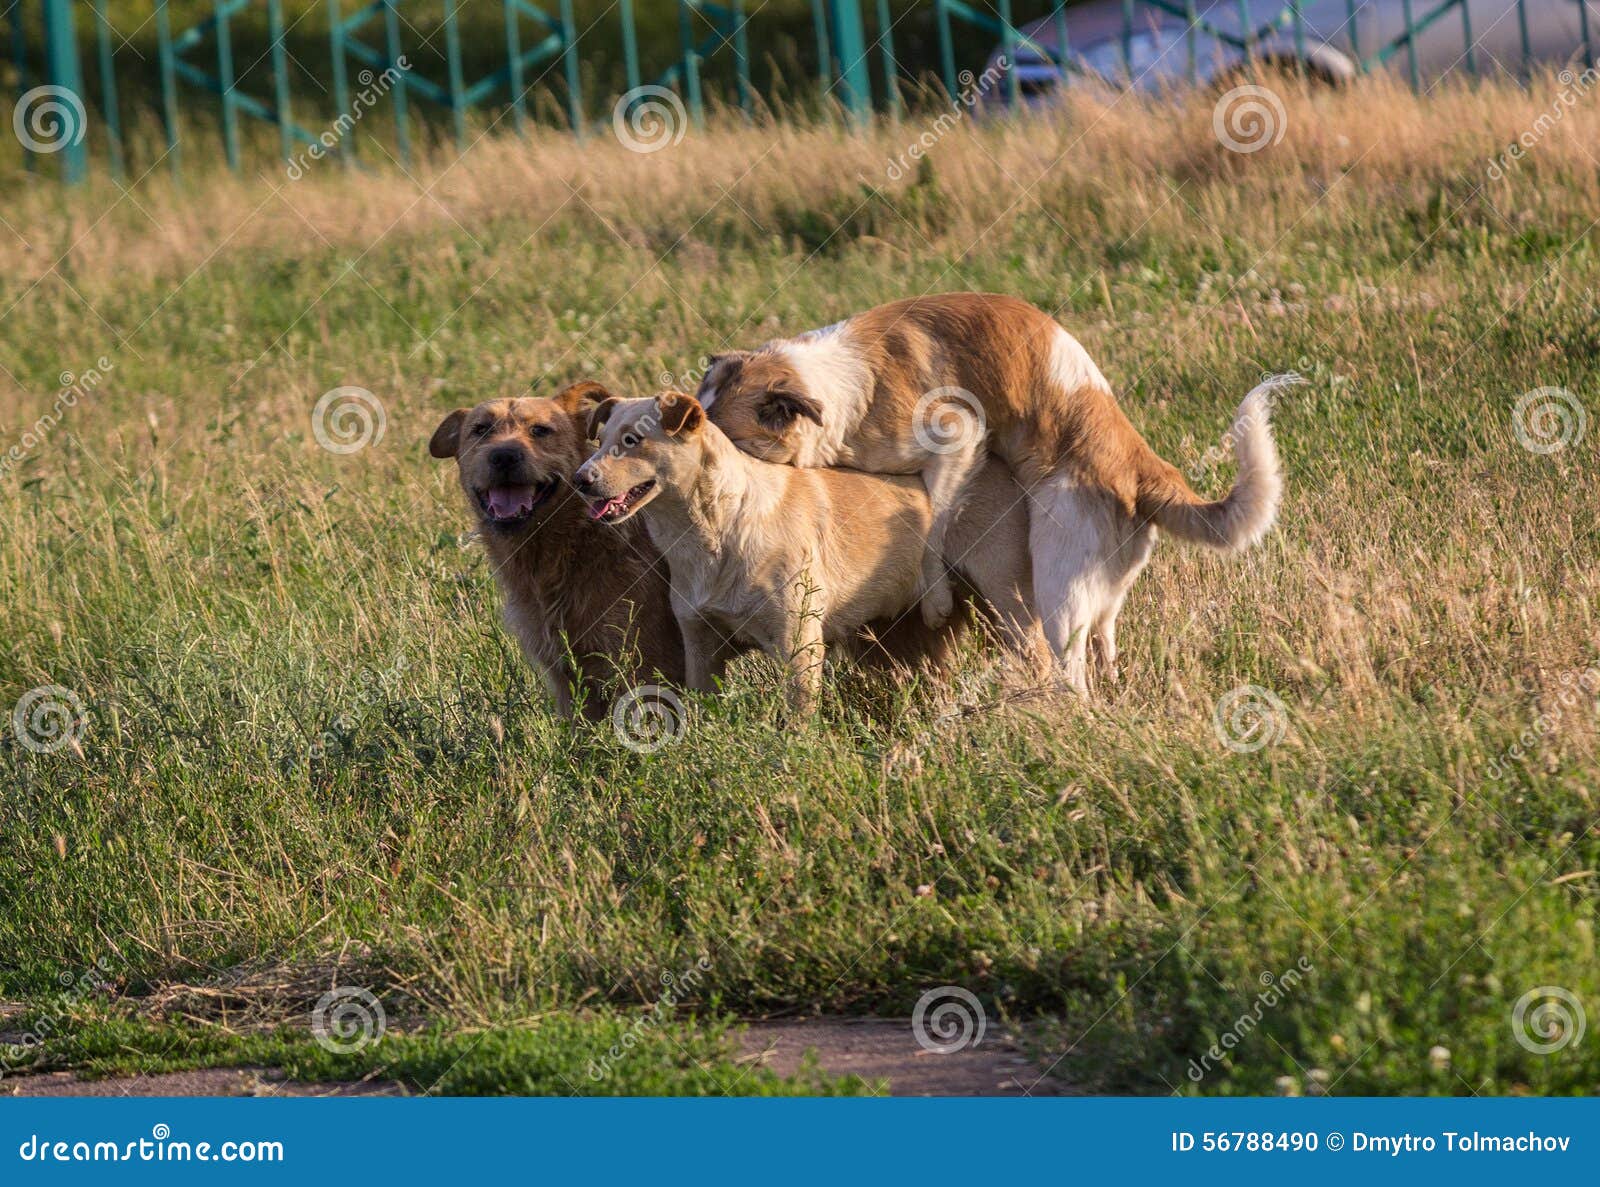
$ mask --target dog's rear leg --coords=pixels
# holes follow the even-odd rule
[[[985,459],[984,438],[970,411],[959,405],[961,423],[957,439],[922,443],[933,451],[923,469],[922,478],[929,497],[932,517],[923,557],[921,578],[917,594],[924,623],[936,629],[948,620],[954,609],[953,589],[945,562],[945,540],[952,520],[959,507],[962,492]],[[932,435],[932,430],[923,427],[922,432]],[[952,416],[957,411],[946,409]]]
[[[1031,490],[1029,534],[1036,607],[1048,642],[1062,663],[1064,679],[1079,694],[1088,695],[1087,649],[1090,635],[1104,612],[1102,563],[1110,525],[1104,494],[1082,488],[1066,475],[1050,475]]]

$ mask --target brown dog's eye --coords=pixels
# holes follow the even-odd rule
[[[537,424],[531,427],[530,432],[531,436],[535,438],[541,438],[548,437],[553,431],[548,425],[542,424]]]
[[[488,434],[490,428],[489,423],[479,423],[473,426],[470,431],[471,435],[475,437],[482,437]]]

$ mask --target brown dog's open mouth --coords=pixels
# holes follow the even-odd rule
[[[656,486],[655,480],[648,480],[631,488],[622,495],[604,499],[590,500],[589,511],[592,518],[604,522],[615,522],[627,516],[638,504],[640,500]]]
[[[478,499],[485,520],[495,526],[514,526],[524,522],[546,501],[556,488],[557,479],[552,478],[536,485],[504,486],[491,487],[479,492]]]

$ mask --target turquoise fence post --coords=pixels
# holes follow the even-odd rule
[[[445,0],[445,32],[451,113],[453,134],[458,152],[466,147],[464,81],[460,53],[460,40],[457,22],[457,0]]]
[[[112,30],[106,10],[106,0],[95,0],[98,57],[102,94],[102,107],[108,135],[108,150],[113,175],[119,179],[125,176],[125,162],[114,63],[114,55],[111,37]]]
[[[1120,43],[1123,64],[1129,83],[1133,78],[1133,72],[1131,56],[1132,40],[1134,24],[1134,0],[1123,0],[1122,7],[1123,20]],[[1242,6],[1246,0],[1240,0]]]
[[[752,110],[752,90],[750,81],[747,19],[744,9],[744,0],[733,0],[733,17],[734,21],[733,50],[735,58],[736,84],[739,105],[747,120]]]
[[[1477,72],[1475,45],[1472,28],[1469,9],[1469,0],[1460,0],[1461,14],[1464,34],[1466,63],[1469,71],[1473,73]]]
[[[21,4],[17,3],[12,5],[8,11],[11,31],[11,52],[17,79],[17,93],[19,98],[27,89],[27,64],[26,41]],[[35,156],[25,143],[22,145],[25,168],[32,173],[36,167]]]
[[[180,156],[176,86],[176,64],[166,0],[156,0],[155,16],[157,29],[162,105],[162,119],[167,145],[167,157],[175,178],[180,170]]]
[[[1358,23],[1358,0],[1346,0],[1347,26],[1349,33],[1352,55],[1359,69],[1365,71],[1365,64],[1361,57]]]
[[[1585,60],[1586,68],[1593,68],[1596,63],[1596,55],[1591,41],[1588,8],[1588,0],[1579,5],[1579,17],[1581,34],[1585,51]]]
[[[704,121],[699,72],[699,57],[695,45],[691,14],[694,5],[688,0],[679,0],[679,28],[684,84],[691,116],[696,127],[702,127]]]
[[[945,88],[949,97],[953,99],[956,93],[956,76],[953,41],[949,10],[944,0],[936,0],[940,46],[941,66]]]
[[[330,27],[330,42],[331,68],[336,118],[350,111],[344,32],[340,0],[328,0]],[[356,126],[352,122],[339,144],[340,158],[345,168],[349,168],[354,163]]]
[[[1013,25],[1010,0],[999,0],[998,10],[1001,23],[1002,54],[1007,64],[1006,75],[1006,97],[1009,106],[1014,112],[1017,106],[1020,92],[1017,64],[1017,32]]]
[[[860,127],[869,121],[872,109],[872,94],[863,19],[859,0],[830,0],[835,37],[835,54],[838,60],[841,97],[852,124]]]
[[[1060,85],[1064,88],[1068,83],[1068,62],[1070,50],[1069,35],[1066,19],[1064,2],[1058,2],[1053,11],[1052,18],[1056,36],[1056,56],[1059,69]],[[1191,59],[1192,55],[1192,41],[1191,43]]]
[[[1421,92],[1420,70],[1416,46],[1416,26],[1414,18],[1412,0],[1402,0],[1402,9],[1406,31],[1406,45],[1410,80],[1414,92]]]
[[[229,16],[223,0],[213,0],[213,9],[216,19],[218,78],[221,94],[224,139],[227,161],[230,169],[237,172],[240,167],[240,158],[236,101],[233,91],[235,83]]]
[[[898,65],[893,43],[893,27],[888,0],[875,0],[879,30],[879,45],[884,76],[885,100],[892,119],[899,120],[903,112],[903,101],[899,84]]]
[[[620,0],[623,44],[626,76],[628,89],[633,92],[641,86],[641,78],[636,26],[634,17],[633,0]]]
[[[1297,61],[1297,71],[1303,74],[1305,70],[1306,54],[1306,42],[1305,31],[1301,0],[1292,0],[1290,5],[1293,30],[1293,35]]]
[[[1522,55],[1522,70],[1525,75],[1531,70],[1532,55],[1530,33],[1526,9],[1526,0],[1517,0],[1517,9]]]
[[[832,67],[829,45],[830,41],[826,13],[823,0],[811,0],[814,32],[817,45],[819,94],[825,97],[832,81]],[[940,0],[940,12],[943,17],[942,0]]]
[[[397,147],[402,165],[408,168],[410,163],[410,147],[406,88],[403,71],[399,68],[398,59],[402,56],[397,12],[392,0],[384,0],[386,60],[385,69],[394,68],[398,77],[392,89],[394,101],[395,125]]]
[[[517,0],[504,0],[503,6],[504,10],[505,32],[508,55],[508,82],[513,112],[515,130],[520,137],[527,137],[526,101],[521,54]]]
[[[1194,0],[1185,0],[1185,18],[1187,26],[1185,33],[1187,53],[1187,72],[1189,83],[1194,84],[1198,82],[1198,61],[1196,41],[1196,27],[1199,20]],[[1347,0],[1351,5],[1357,0]]]
[[[1257,40],[1254,35],[1254,29],[1249,0],[1238,0],[1237,5],[1240,28],[1239,32],[1247,59],[1253,62],[1257,55]]]
[[[561,0],[560,8],[563,42],[563,62],[568,94],[569,117],[574,133],[580,140],[583,136],[583,111],[581,93],[580,63],[578,57],[578,40],[572,0]]]
[[[292,160],[293,154],[292,115],[289,80],[286,62],[286,51],[283,43],[285,34],[282,9],[282,0],[268,0],[269,31],[274,81],[274,103],[276,119],[278,124],[281,153],[286,161]]]
[[[83,82],[73,24],[72,0],[44,0],[44,9],[47,73],[48,84],[68,91],[75,102],[69,102],[63,115],[60,136],[64,144],[60,150],[63,180],[72,184],[81,183],[87,176],[86,115],[82,101]]]

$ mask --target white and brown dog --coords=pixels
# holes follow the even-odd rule
[[[600,447],[574,474],[573,484],[602,523],[624,524],[637,513],[670,569],[671,603],[683,636],[687,685],[710,692],[729,659],[750,643],[783,660],[791,672],[791,701],[803,712],[815,704],[826,646],[850,640],[863,625],[914,611],[931,508],[919,481],[842,470],[798,468],[764,462],[737,449],[690,396],[669,392],[657,398],[603,401],[590,416],[590,436],[600,436]],[[1001,463],[980,465],[946,537],[958,554],[951,565],[991,605],[1010,644],[1037,668],[1050,658],[1031,606],[1026,499]]]
[[[1274,522],[1283,486],[1269,421],[1271,381],[1251,391],[1239,408],[1232,432],[1240,472],[1232,492],[1217,502],[1198,497],[1177,469],[1156,455],[1121,411],[1105,378],[1079,342],[1048,315],[1019,299],[962,292],[897,301],[820,330],[711,358],[698,397],[713,420],[741,450],[768,461],[802,467],[844,466],[880,474],[921,474],[933,509],[918,592],[927,621],[939,622],[952,605],[945,567],[962,556],[946,539],[949,526],[990,449],[1007,462],[1028,496],[1035,607],[1070,685],[1087,693],[1087,645],[1092,635],[1106,675],[1115,678],[1115,623],[1128,590],[1151,554],[1158,527],[1181,539],[1225,550],[1243,549],[1258,541]]]

